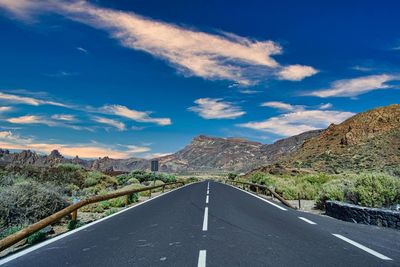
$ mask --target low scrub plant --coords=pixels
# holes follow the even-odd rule
[[[46,233],[42,232],[43,231],[39,231],[32,234],[33,235],[28,236],[27,241],[27,242],[29,245],[33,245],[43,241],[46,239]]]

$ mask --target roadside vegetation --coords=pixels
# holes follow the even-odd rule
[[[77,165],[71,164],[61,164],[54,167],[46,168],[30,166],[20,167],[8,167],[0,170],[0,238],[3,238],[19,230],[24,227],[48,216],[79,200],[92,196],[106,194],[112,192],[133,189],[139,189],[146,186],[157,185],[178,181],[174,175],[136,171],[114,177],[106,175],[100,172],[87,170]],[[126,197],[120,197],[86,206],[79,210],[80,214],[84,213],[93,214],[98,218],[110,215],[118,211],[126,205]],[[45,237],[42,232],[38,232],[27,240],[30,245],[41,240]],[[129,203],[139,202],[140,196],[149,196],[149,191],[138,194],[131,194]],[[84,224],[81,220],[72,225],[68,225],[68,229],[74,229]]]
[[[274,190],[288,200],[295,200],[299,198],[307,200],[316,200],[316,208],[323,209],[327,200],[335,200],[368,207],[386,208],[390,208],[400,203],[400,178],[384,173],[362,173],[356,174],[352,173],[340,174],[329,174],[321,173],[292,176],[276,176],[263,173],[255,173],[250,178],[250,182],[265,185]]]

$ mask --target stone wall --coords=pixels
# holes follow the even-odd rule
[[[341,220],[357,223],[387,227],[396,229],[400,229],[400,212],[392,210],[375,208],[368,208],[336,201],[327,201],[325,206],[327,215]]]

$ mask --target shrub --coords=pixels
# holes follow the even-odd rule
[[[233,173],[229,173],[227,177],[229,180],[234,180],[239,176],[237,174]]]
[[[11,226],[5,229],[0,232],[0,240],[19,231],[24,228],[21,226]]]
[[[119,197],[117,198],[116,198],[108,200],[109,204],[110,202],[110,207],[118,208],[120,207],[124,207],[125,205],[125,197]]]
[[[321,190],[317,198],[316,204],[317,208],[322,209],[326,208],[325,207],[325,202],[328,200],[345,201],[348,194],[348,190],[350,190],[353,185],[354,181],[347,179],[343,178],[341,179],[333,180],[328,182],[322,186]]]
[[[30,181],[26,181],[6,188],[7,189],[0,192],[0,220],[4,221],[5,225],[17,225],[30,224],[51,215],[67,206],[68,204],[50,184],[40,184]]]
[[[42,232],[43,231],[39,231],[32,234],[33,235],[28,236],[27,241],[28,244],[31,245],[36,244],[40,242],[41,242],[46,239],[46,233]]]
[[[88,178],[85,178],[84,182],[84,186],[86,187],[90,187],[95,185],[99,182],[97,180],[91,177],[86,177]]]
[[[85,225],[85,223],[80,221],[81,220],[71,220],[70,222],[69,220],[68,227],[67,225],[68,230],[73,230],[78,228],[84,225]]]
[[[139,184],[140,182],[138,179],[134,178],[130,178],[127,182],[127,184]]]
[[[106,211],[105,216],[108,216],[113,214],[119,211],[117,210],[119,209],[113,208],[111,209]]]
[[[381,173],[376,173],[374,174],[360,174],[356,179],[354,187],[351,191],[354,195],[356,203],[363,206],[374,207],[388,207],[392,205],[400,202],[399,195],[400,197],[400,182],[397,178]]]

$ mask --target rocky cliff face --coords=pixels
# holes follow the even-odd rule
[[[278,161],[281,157],[285,156],[299,148],[304,141],[320,133],[320,131],[312,131],[292,137],[280,140],[273,144],[267,145],[238,138],[218,138],[201,135],[193,139],[191,143],[183,149],[174,154],[160,158],[160,165],[162,170],[171,172],[198,171],[229,171],[242,172],[250,170],[256,167]]]
[[[320,134],[307,140],[300,148],[281,160],[280,166],[288,169],[293,168],[337,173],[349,170],[359,171],[372,170],[393,172],[400,171],[399,167],[400,163],[400,105],[390,105],[392,106],[382,107],[358,114],[338,125],[331,125],[324,131]],[[264,171],[269,172],[277,168],[273,165],[267,166],[254,171]]]

